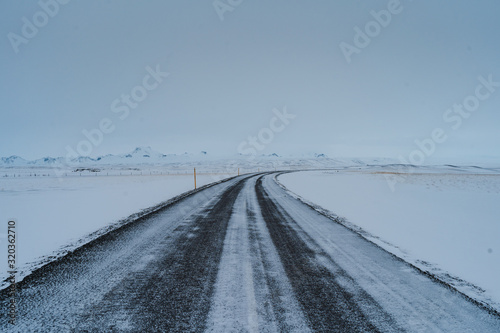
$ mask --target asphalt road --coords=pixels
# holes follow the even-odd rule
[[[17,326],[8,325],[6,313],[9,299],[5,290],[0,292],[0,331],[31,332],[398,332],[500,332],[500,318],[475,304],[446,285],[434,281],[411,266],[290,196],[274,181],[275,173],[241,176],[199,191],[151,214],[100,237],[60,259],[37,270],[17,285]]]

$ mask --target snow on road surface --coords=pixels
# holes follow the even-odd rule
[[[499,332],[500,317],[485,310],[454,290],[432,280],[405,262],[399,259],[340,224],[322,215],[288,194],[274,179],[274,174],[240,176],[202,190],[98,238],[62,258],[37,270],[18,285],[18,321],[14,332],[109,331],[132,332],[144,331],[273,332],[285,331],[372,332]],[[6,312],[0,314],[0,331],[8,330]],[[0,293],[0,306],[5,309],[9,300],[5,290]]]
[[[237,198],[229,224],[221,260],[212,309],[209,315],[208,326],[208,332],[228,332],[243,329],[248,332],[279,332],[280,326],[276,323],[281,322],[282,330],[289,332],[308,332],[307,322],[300,312],[300,306],[294,297],[292,288],[286,277],[284,270],[263,219],[254,189],[256,185],[256,176],[247,182]],[[278,297],[284,304],[278,308]]]
[[[393,193],[386,179],[387,171],[380,167],[378,171],[366,170],[360,171],[346,170],[288,173],[279,177],[280,182],[290,190],[305,199],[345,219],[345,223],[352,228],[360,231],[366,238],[425,271],[452,285],[463,293],[500,311],[500,194],[500,174],[496,171],[474,168],[463,168],[457,171],[455,167],[427,168],[424,173],[414,172],[403,176],[404,182],[398,183]]]

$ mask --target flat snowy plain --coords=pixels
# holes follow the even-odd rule
[[[35,169],[23,168],[17,169],[0,170],[0,189],[0,219],[4,228],[0,232],[0,248],[6,248],[7,234],[7,220],[14,219],[17,223],[17,267],[19,272],[18,279],[22,279],[35,268],[89,241],[131,215],[158,204],[194,188],[193,170],[164,171],[162,175],[159,170],[142,170],[135,168],[131,170],[113,169],[97,174],[84,171],[81,176],[77,173],[66,172],[67,176],[57,177],[52,169]],[[231,174],[220,173],[216,174],[198,174],[197,179],[198,187],[235,175]],[[5,251],[5,255],[0,255],[0,289],[5,287],[7,256]]]
[[[424,271],[428,272],[474,299],[500,311],[500,207],[500,171],[496,169],[441,167],[421,168],[406,175],[392,189],[386,179],[394,169],[381,166],[340,167],[336,170],[296,172],[281,175],[278,180],[291,191],[330,215],[338,216],[341,222],[383,248]],[[160,167],[118,168],[102,170],[97,174],[86,171],[79,173],[67,172],[59,179],[49,167],[44,169],[19,167],[0,170],[0,221],[17,220],[19,280],[41,265],[72,250],[125,221],[128,217],[161,203],[193,188],[192,168],[180,168],[168,171]],[[220,171],[219,173],[200,173],[197,178],[199,187],[237,174]],[[4,230],[0,230],[0,246],[4,248],[6,241],[6,222]],[[6,267],[6,256],[0,255],[0,267]],[[5,269],[0,269],[1,282],[7,277]],[[2,282],[0,288],[6,287],[8,283]]]
[[[291,191],[306,201],[325,209],[327,214],[338,216],[342,223],[359,232],[366,238],[424,271],[428,272],[467,295],[500,311],[500,222],[500,175],[497,170],[470,168],[457,169],[453,167],[428,168],[405,175],[392,190],[387,181],[392,176],[386,168],[377,167],[372,170],[339,170],[291,173],[279,176],[279,181]]]

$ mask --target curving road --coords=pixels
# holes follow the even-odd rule
[[[31,332],[322,332],[500,332],[500,318],[479,307],[445,285],[435,282],[407,264],[356,234],[293,198],[274,181],[274,172],[237,177],[194,193],[156,212],[98,238],[68,255],[36,271],[18,285],[18,321],[15,327],[8,326],[5,310],[0,313],[0,331]],[[7,309],[8,296],[5,290],[0,292],[0,307]]]

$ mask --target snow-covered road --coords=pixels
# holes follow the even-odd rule
[[[102,236],[60,259],[41,268],[17,285],[17,325],[13,327],[7,323],[7,305],[9,298],[5,290],[0,292],[0,331],[89,332],[303,332],[311,331],[326,332],[500,332],[500,318],[479,307],[454,290],[432,280],[408,264],[292,197],[275,182],[275,173],[240,176],[202,190],[138,220]]]

